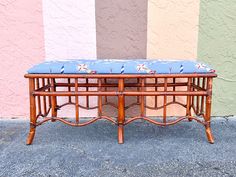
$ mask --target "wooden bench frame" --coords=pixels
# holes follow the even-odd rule
[[[124,126],[138,119],[142,119],[150,122],[156,125],[164,126],[173,125],[185,119],[190,121],[194,120],[205,126],[206,135],[210,143],[214,143],[214,141],[210,126],[211,118],[212,90],[212,86],[213,78],[218,75],[211,73],[205,74],[26,74],[25,77],[29,79],[30,113],[30,131],[27,140],[27,145],[31,144],[34,138],[36,127],[50,120],[53,121],[60,121],[69,125],[78,127],[90,124],[100,119],[105,119],[118,126],[118,143],[124,143]],[[186,108],[186,115],[182,117],[179,117],[173,121],[167,121],[167,106],[171,104],[178,104]],[[106,104],[110,104],[114,107],[117,106],[107,101],[108,96],[118,96],[118,114],[117,118],[103,115],[102,106]],[[75,105],[75,122],[69,121],[63,118],[57,117],[57,111],[64,106],[69,105],[70,104]],[[90,109],[98,108],[98,117],[90,119],[86,122],[80,122],[79,108]],[[154,109],[163,109],[163,121],[161,122],[145,116],[145,108]],[[134,117],[128,118],[125,117],[125,110],[133,106],[134,105],[139,105],[141,114]],[[155,106],[152,107],[145,104],[145,96],[155,96]],[[125,104],[125,96],[133,96],[137,97],[137,102],[127,106]],[[98,105],[94,107],[89,107],[89,96],[98,96]],[[57,98],[60,96],[64,96],[68,97],[68,102],[61,105],[57,105]],[[79,96],[86,96],[86,106],[79,105]],[[186,104],[181,103],[176,100],[177,95],[186,98]],[[157,97],[163,97],[163,105],[158,107],[157,102]],[[119,83],[109,83],[107,79],[117,79]],[[57,91],[57,87],[63,87],[67,89],[66,91]],[[177,87],[185,87],[186,91],[178,91]],[[97,83],[90,83],[89,79],[96,79]],[[137,89],[126,91],[127,87],[134,87]],[[156,89],[153,91],[148,91],[145,89],[151,87]],[[97,88],[97,91],[88,91],[92,87]],[[130,79],[135,82],[130,84],[125,81]],[[167,97],[172,97],[172,101],[167,103]],[[155,83],[146,82],[148,79],[153,79]],[[176,82],[178,78],[182,78],[183,82]],[[84,79],[86,83],[79,83],[80,79]],[[78,91],[81,87],[85,88],[85,91]],[[116,88],[116,90],[108,91],[108,88]],[[75,97],[75,102],[72,101],[71,97]],[[63,79],[68,82],[59,82]],[[163,91],[159,91],[158,88],[163,88]],[[105,97],[105,103],[103,103],[103,97]],[[48,116],[50,112],[52,116]],[[192,114],[194,112],[194,117]]]

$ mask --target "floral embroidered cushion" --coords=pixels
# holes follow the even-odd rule
[[[80,59],[75,60],[68,60],[46,61],[36,65],[29,69],[27,73],[34,74],[177,74],[184,73],[182,74],[197,73],[214,73],[215,71],[207,65],[196,61],[180,60],[164,60],[156,59],[158,60],[138,59],[129,59],[125,60],[111,59],[100,59],[96,60]]]

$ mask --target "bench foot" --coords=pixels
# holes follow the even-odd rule
[[[31,145],[33,141],[35,134],[35,130],[31,130],[28,135],[26,143],[27,145]]]
[[[209,125],[205,126],[206,130],[204,131],[206,131],[206,135],[209,143],[214,144],[214,137],[213,137],[211,129]]]
[[[188,118],[188,121],[191,122],[192,122],[193,119],[192,118]]]
[[[52,116],[51,122],[56,122],[56,120],[54,118],[57,116],[53,117]]]
[[[33,95],[33,91],[35,91],[35,80],[34,78],[30,78],[29,81],[29,88],[30,96],[29,94],[30,100],[30,131],[27,138],[26,144],[28,145],[32,144],[35,134],[36,128],[37,117],[36,108],[36,96]],[[40,105],[40,97],[38,97],[39,102],[38,102]],[[36,85],[39,85],[39,81],[38,82],[37,80]]]
[[[118,142],[119,144],[123,144],[124,142],[124,129],[123,125],[119,125],[118,128]]]

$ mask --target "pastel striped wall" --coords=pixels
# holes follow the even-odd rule
[[[97,59],[96,34],[95,11],[95,0],[54,0],[43,0],[43,9],[44,27],[45,49],[45,60],[70,59],[76,59],[80,58],[83,59],[87,58],[92,59]],[[60,111],[58,113],[59,116],[65,116],[74,117],[75,113],[74,106],[68,106],[67,108]],[[86,111],[88,110],[80,109],[80,116],[85,117],[97,116],[97,109]],[[96,106],[97,102],[97,97],[90,97],[90,106]],[[79,97],[79,103],[83,105],[86,102],[84,97]],[[61,96],[58,100],[58,104],[65,102],[66,98]]]
[[[148,30],[147,34],[148,38],[147,47],[147,58],[154,58],[181,59],[185,59],[196,60],[197,58],[198,27],[199,15],[199,8],[200,0],[181,0],[177,1],[163,0],[148,0]]]
[[[45,57],[44,50],[43,20],[42,13],[42,4],[41,0],[25,0],[23,1],[19,0],[13,1],[5,0],[1,0],[0,5],[0,61],[1,65],[0,84],[0,117],[24,117],[28,115],[28,84],[27,80],[23,77],[27,69],[36,63],[43,61]]]
[[[198,27],[199,13],[199,0],[183,0],[179,1],[157,0],[148,0],[148,13],[147,48],[147,58],[152,59],[160,58],[169,59],[179,59],[196,60],[197,58]],[[177,105],[170,105],[167,110],[169,116],[176,115],[185,115],[185,110],[181,106]],[[153,116],[158,115],[162,115],[162,109],[157,111],[149,109],[146,109],[146,114]],[[155,102],[154,97],[147,97],[146,102],[149,105],[154,106]],[[163,98],[158,98],[158,105],[163,104]],[[183,103],[187,100],[182,98],[176,98]],[[153,82],[153,80],[149,79],[148,82]],[[170,102],[172,98],[168,97],[168,99]],[[149,88],[150,91],[154,89]]]
[[[147,0],[136,0],[138,1],[130,0],[96,0],[96,15],[97,37],[97,57],[100,58],[146,58],[147,32]]]
[[[93,59],[97,59],[96,48],[96,35],[95,12],[95,0],[43,0],[43,9],[44,27],[45,49],[45,55],[46,60],[65,59],[88,58]]]
[[[146,58],[147,34],[147,0],[140,0],[136,1],[132,0],[97,0],[96,3],[96,20],[97,54],[98,58],[128,59],[141,58]],[[104,106],[103,110],[109,115],[116,116],[117,115],[113,108],[109,106]],[[133,115],[138,112],[137,106],[132,108],[126,111],[126,116]],[[117,97],[109,97],[107,101],[117,104]],[[130,104],[136,100],[128,96],[126,99],[126,104]]]
[[[236,115],[236,90],[235,92],[236,84],[236,19],[236,0],[228,0],[210,1],[206,1],[202,0],[200,6],[200,20],[199,24],[200,28],[199,30],[198,53],[198,58],[205,62],[209,63],[213,65],[217,71],[218,77],[215,81],[213,86],[214,90],[213,95],[213,115]]]
[[[176,1],[170,0],[95,0],[33,0],[16,1],[2,0],[0,4],[0,49],[1,71],[0,80],[0,117],[24,117],[28,116],[28,103],[27,80],[22,77],[27,69],[34,64],[46,60],[86,58],[94,59],[107,58],[147,58],[154,59],[158,58],[175,59],[203,60],[219,70],[220,76],[216,83],[214,93],[219,96],[215,99],[213,111],[215,115],[219,115],[236,114],[234,107],[236,103],[235,91],[232,89],[235,84],[235,79],[233,79],[236,75],[234,68],[235,62],[235,27],[236,21],[235,1],[210,1],[190,0],[180,0]],[[181,114],[184,112],[175,107],[171,107],[171,112]],[[155,112],[146,109],[146,113],[150,115],[156,115],[161,112]],[[153,98],[147,98],[147,104],[153,104]],[[96,114],[96,110],[90,114],[86,112],[83,113],[90,116]],[[221,89],[226,93],[226,97],[222,94]],[[224,105],[230,102],[226,109]],[[95,105],[96,100],[94,97],[93,101]],[[135,108],[132,112],[136,112]]]

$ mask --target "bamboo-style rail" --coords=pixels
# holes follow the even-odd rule
[[[30,132],[27,140],[27,144],[31,144],[34,138],[36,127],[41,125],[49,121],[59,121],[68,125],[79,127],[88,125],[102,119],[108,120],[118,127],[118,143],[124,143],[124,126],[136,120],[141,119],[160,126],[167,126],[176,124],[181,121],[186,120],[192,121],[193,120],[205,126],[207,138],[210,143],[214,142],[210,126],[212,91],[212,82],[216,74],[210,73],[208,74],[90,74],[26,74],[25,77],[29,79],[30,109]],[[178,105],[186,110],[186,114],[177,118],[172,121],[168,121],[168,112],[167,107],[173,104]],[[67,105],[73,105],[75,112],[75,121],[71,121],[57,116],[58,110],[65,109]],[[86,121],[81,121],[80,109],[92,110],[97,109],[99,115]],[[162,109],[162,122],[153,119],[146,115],[146,109],[157,110]],[[117,116],[113,117],[108,115],[104,115],[103,106],[106,105],[113,107],[117,112]],[[141,112],[132,117],[125,117],[125,111],[137,105]],[[136,101],[132,103],[125,103],[125,97],[137,97]],[[90,97],[97,97],[97,105],[91,104]],[[149,97],[154,98],[154,103],[152,106],[147,100]],[[64,103],[59,104],[58,97],[64,97]],[[108,98],[117,97],[119,101],[109,101]],[[83,96],[85,98],[82,104],[80,100]],[[183,102],[176,99],[182,97]],[[129,88],[135,88],[131,90],[126,90]],[[163,101],[159,102],[160,98]],[[111,78],[113,81],[109,82]]]

